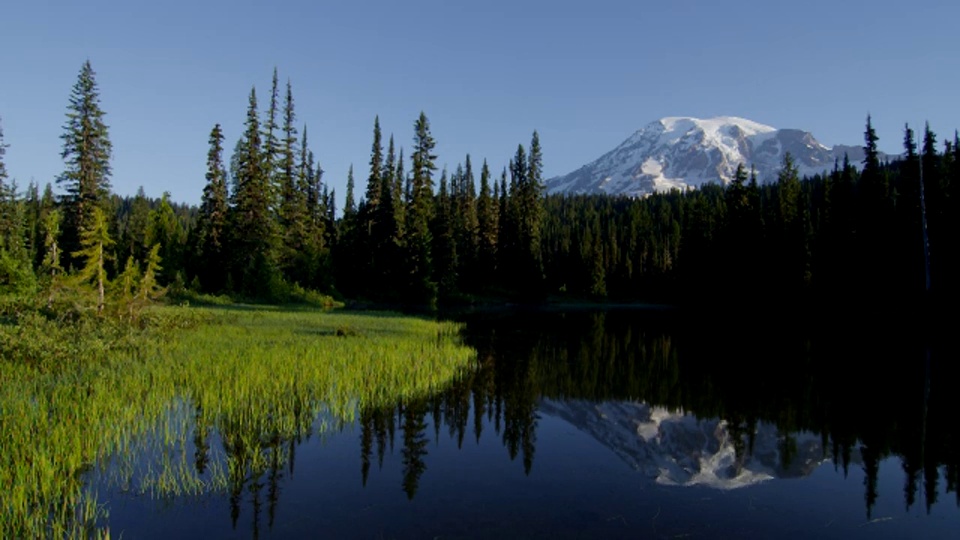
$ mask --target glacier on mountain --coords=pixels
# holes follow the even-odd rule
[[[852,163],[859,164],[864,155],[861,147],[839,145],[831,149],[822,145],[810,133],[796,129],[779,129],[739,117],[724,116],[707,119],[684,117],[667,117],[651,123],[636,132],[614,149],[592,162],[568,174],[546,180],[547,193],[588,194],[604,194],[638,196],[658,192],[699,187],[707,183],[728,184],[733,178],[738,165],[742,163],[748,170],[754,166],[760,183],[775,181],[787,151],[792,155],[801,175],[812,175],[830,169],[847,155]]]

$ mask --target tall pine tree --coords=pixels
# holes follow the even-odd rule
[[[256,92],[254,87],[250,93],[244,133],[238,145],[231,212],[231,256],[233,272],[232,281],[242,294],[265,298],[270,297],[278,291],[280,277],[276,265],[276,224],[271,207],[272,188],[269,173],[264,167],[263,148],[257,106]]]
[[[477,203],[478,227],[478,257],[479,261],[477,273],[477,284],[481,286],[490,284],[495,279],[498,234],[497,217],[498,219],[497,202],[491,188],[491,174],[486,160],[484,160],[481,170],[480,181],[480,191]]]
[[[226,263],[227,245],[226,238],[228,222],[228,194],[226,173],[223,161],[223,142],[224,138],[220,125],[216,124],[210,133],[209,142],[210,146],[207,158],[206,184],[203,191],[196,230],[195,256],[196,260],[196,273],[202,285],[208,290],[218,292],[224,288],[226,277],[224,270]]]
[[[408,300],[417,304],[432,305],[436,302],[437,288],[436,283],[432,281],[433,273],[431,251],[432,239],[429,225],[432,217],[433,199],[432,189],[433,185],[432,175],[436,168],[434,150],[436,142],[430,132],[429,121],[422,111],[414,125],[415,130],[409,201],[406,217],[406,238],[408,275],[410,280],[408,291],[410,295]]]
[[[60,136],[63,142],[61,157],[65,160],[66,168],[56,182],[67,191],[63,199],[64,212],[63,241],[65,252],[70,253],[79,248],[81,233],[94,225],[93,207],[105,207],[110,188],[112,146],[104,119],[105,114],[100,105],[100,99],[94,71],[89,60],[83,64],[70,96],[64,133]]]

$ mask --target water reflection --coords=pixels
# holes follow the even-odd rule
[[[863,471],[861,516],[873,521],[879,497],[901,497],[906,511],[918,507],[929,513],[939,505],[957,515],[960,443],[953,369],[946,346],[909,338],[878,342],[850,336],[761,331],[727,325],[717,329],[626,311],[485,315],[468,318],[465,338],[478,352],[476,362],[454,384],[430,397],[398,403],[391,407],[361,407],[356,426],[336,426],[318,435],[313,419],[297,418],[294,430],[226,423],[212,428],[201,407],[196,407],[191,448],[197,474],[208,474],[213,462],[225,455],[227,508],[234,530],[249,527],[254,538],[267,531],[280,536],[307,532],[301,529],[276,529],[282,507],[293,506],[301,513],[318,513],[302,507],[303,501],[354,501],[330,503],[345,515],[363,521],[361,509],[375,507],[382,520],[408,520],[402,507],[391,512],[394,497],[417,504],[425,483],[432,485],[426,503],[438,505],[437,492],[473,492],[493,516],[492,500],[508,500],[511,489],[525,494],[522,481],[500,466],[506,459],[515,473],[531,480],[547,447],[537,448],[547,423],[553,427],[546,444],[557,444],[556,425],[563,423],[597,443],[654,486],[686,486],[740,493],[787,478],[813,478],[828,462],[845,479],[855,468]],[[582,472],[554,485],[554,498],[605,499],[609,486]],[[339,448],[337,432],[355,430],[344,447],[353,457],[321,453],[311,433]],[[649,509],[631,493],[615,494],[654,516],[661,527],[670,517],[659,501]],[[352,488],[335,483],[340,471],[315,472],[325,459],[334,467],[355,460],[356,468],[348,471]],[[458,512],[450,499],[439,499],[445,507],[430,510],[456,523],[468,523],[469,509]],[[898,463],[904,477],[902,494],[880,479]],[[448,478],[451,461],[456,467],[477,469],[467,478]],[[592,511],[582,509],[561,519],[596,520]],[[500,455],[476,455],[471,449],[490,447],[492,442]],[[605,459],[596,450],[582,459]],[[678,513],[673,522],[693,519]],[[949,505],[937,499],[952,493]]]
[[[538,419],[542,413],[563,419],[597,439],[634,468],[667,485],[705,485],[725,489],[746,486],[766,479],[804,476],[828,460],[847,475],[851,464],[859,464],[865,472],[864,501],[868,520],[878,497],[879,463],[892,456],[900,457],[905,475],[904,500],[907,511],[916,503],[920,484],[927,513],[937,503],[939,480],[944,477],[947,493],[957,493],[960,430],[950,414],[958,409],[951,393],[950,366],[930,358],[930,348],[909,339],[870,344],[859,340],[836,341],[836,335],[809,336],[794,332],[763,334],[746,332],[737,340],[727,332],[679,331],[628,311],[493,317],[486,315],[469,320],[468,342],[479,350],[477,366],[449,389],[425,401],[397,406],[395,410],[364,410],[361,414],[361,451],[367,454],[370,441],[392,431],[376,418],[402,417],[405,493],[412,498],[426,466],[425,411],[431,411],[438,438],[441,424],[460,447],[471,424],[477,442],[490,424],[512,460],[522,455],[523,470],[528,475],[535,462]],[[362,475],[365,483],[370,461],[364,456]]]

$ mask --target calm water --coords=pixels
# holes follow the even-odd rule
[[[921,538],[960,538],[960,498],[956,495],[960,457],[959,399],[951,355],[940,345],[890,332],[861,335],[779,333],[773,336],[736,321],[683,321],[665,314],[623,310],[606,312],[491,314],[467,317],[467,341],[480,351],[476,365],[449,389],[428,399],[379,410],[362,410],[356,423],[271,444],[264,474],[232,479],[222,493],[155,499],[106,480],[96,482],[114,538]],[[215,431],[208,437],[209,450],[185,449],[200,464],[225,458],[223,445]]]

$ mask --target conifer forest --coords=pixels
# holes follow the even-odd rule
[[[351,169],[341,210],[325,178],[317,151],[310,147],[307,126],[298,123],[292,86],[281,87],[276,73],[264,99],[251,88],[243,132],[229,141],[219,125],[211,126],[202,200],[198,206],[143,194],[121,195],[111,192],[111,139],[93,68],[87,61],[71,91],[62,141],[64,170],[54,183],[21,185],[6,174],[0,153],[0,285],[9,292],[39,286],[55,290],[65,279],[94,288],[100,305],[106,285],[150,269],[158,284],[178,290],[265,301],[280,300],[308,291],[377,304],[423,307],[490,300],[536,302],[556,297],[596,301],[646,301],[666,303],[746,302],[811,303],[915,302],[956,296],[957,286],[949,277],[957,272],[960,160],[957,134],[941,138],[929,130],[904,126],[903,156],[889,163],[878,160],[877,139],[869,117],[864,131],[864,163],[842,162],[812,177],[801,178],[788,154],[777,178],[757,178],[744,162],[732,183],[639,198],[544,194],[543,153],[537,133],[504,164],[466,156],[454,169],[438,171],[429,119],[422,111],[413,123],[413,137],[385,135],[374,118],[368,163]],[[16,143],[3,141],[0,151],[15,151]]]
[[[429,442],[429,424],[439,442],[443,423],[461,451],[471,418],[476,445],[502,442],[510,460],[522,456],[524,479],[508,478],[523,503],[587,492],[660,515],[660,501],[674,500],[665,517],[680,537],[690,531],[689,509],[704,497],[623,486],[624,500],[608,486],[634,479],[605,464],[570,476],[566,464],[547,481],[565,481],[565,490],[543,489],[533,471],[538,438],[556,437],[560,417],[572,425],[586,419],[571,437],[605,426],[583,449],[606,443],[622,458],[635,448],[646,458],[672,460],[669,468],[640,463],[687,487],[704,479],[676,464],[702,445],[702,421],[712,421],[716,463],[699,462],[724,491],[794,474],[806,476],[829,458],[846,475],[863,463],[867,523],[878,504],[880,465],[900,456],[906,508],[933,509],[942,489],[956,494],[960,477],[950,387],[955,346],[944,336],[950,319],[933,315],[960,299],[960,135],[904,124],[899,158],[882,158],[872,116],[865,115],[862,162],[840,161],[809,177],[787,152],[775,177],[760,178],[750,163],[740,163],[731,182],[638,197],[545,193],[544,162],[550,157],[535,129],[510,156],[440,156],[427,112],[412,113],[411,131],[389,132],[371,117],[371,144],[344,179],[330,179],[295,107],[294,88],[275,71],[266,93],[251,87],[241,132],[227,134],[220,123],[210,126],[200,204],[147,195],[150,185],[131,195],[113,191],[111,120],[90,61],[85,61],[69,93],[61,137],[62,172],[49,182],[22,182],[8,175],[5,160],[18,146],[4,137],[0,110],[0,418],[0,537],[110,537],[112,508],[148,529],[165,525],[162,505],[137,496],[184,500],[203,526],[214,523],[196,497],[211,495],[229,503],[231,532],[250,503],[255,538],[261,530],[261,491],[267,486],[269,528],[286,482],[294,483],[294,451],[319,452],[323,444],[307,445],[312,433],[333,440],[355,426],[361,484],[366,488],[373,461],[401,475],[406,502],[426,490],[425,511],[447,511],[449,500],[432,498],[427,454],[448,456],[430,463],[438,469],[458,455]],[[569,501],[517,512],[477,466],[467,494],[518,522],[505,527],[511,534],[531,526],[527,517]],[[623,515],[594,520],[592,494],[577,516],[599,535],[633,536]],[[557,471],[556,447],[557,439],[540,445],[537,466]],[[301,513],[278,517],[301,535],[316,531]],[[385,528],[407,523],[405,507],[379,513]],[[626,415],[623,423],[590,421],[602,406]],[[449,520],[454,531],[478,514],[470,507]],[[341,496],[316,480],[309,497]],[[895,368],[864,370],[864,358],[879,358]],[[709,323],[688,324],[704,312],[723,315]],[[919,335],[877,330],[914,325]],[[350,536],[354,522],[329,529]],[[343,457],[316,463],[342,468]],[[839,323],[810,330],[803,322]],[[641,419],[656,437],[639,433]],[[668,494],[650,504],[648,493]]]

